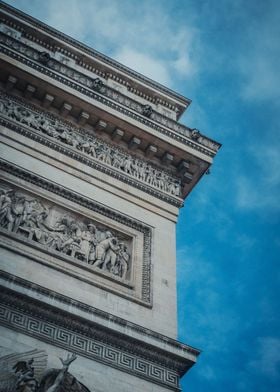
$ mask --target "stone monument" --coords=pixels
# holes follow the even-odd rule
[[[0,391],[41,391],[142,392],[179,391],[179,378],[196,362],[200,351],[177,341],[175,228],[178,213],[184,199],[209,168],[220,144],[178,122],[181,115],[190,103],[188,99],[153,81],[33,18],[1,2],[0,7],[0,41],[1,49],[0,68],[0,206],[1,286],[0,309],[1,330],[0,337]]]

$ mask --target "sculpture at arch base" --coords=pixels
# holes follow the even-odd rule
[[[47,354],[43,351],[34,350],[23,354],[18,353],[4,356],[0,360],[0,392],[91,392],[88,388],[75,378],[75,376],[69,372],[69,368],[72,362],[78,358],[75,354],[68,354],[66,359],[60,358],[62,364],[62,368],[55,368],[47,369]]]

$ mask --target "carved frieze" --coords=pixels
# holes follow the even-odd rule
[[[192,130],[182,124],[163,115],[155,110],[149,105],[143,105],[129,97],[103,83],[100,78],[92,78],[83,73],[72,68],[55,59],[50,57],[48,52],[37,50],[26,44],[26,40],[21,43],[21,38],[15,39],[0,32],[0,44],[4,45],[14,51],[25,56],[31,60],[45,65],[49,69],[69,78],[72,82],[77,83],[86,88],[96,91],[103,96],[112,100],[128,109],[133,111],[142,116],[150,118],[149,120],[138,116],[137,120],[147,124],[153,128],[155,128],[161,132],[165,133],[167,132],[154,124],[151,120],[164,126],[171,130],[184,136],[190,139],[192,138]],[[195,141],[202,146],[200,147],[190,141],[184,139],[180,140],[199,150],[204,146],[215,152],[219,149],[219,144],[201,135]],[[216,155],[204,149],[203,152],[211,156]],[[122,112],[124,111],[115,104],[114,108]],[[170,132],[168,132],[169,136],[177,138]],[[51,75],[47,73],[57,79],[57,75]],[[85,92],[88,96],[88,92],[81,90],[84,94]],[[126,114],[131,115],[128,111]],[[106,103],[110,106],[110,102]],[[31,62],[29,65],[32,66]]]
[[[193,363],[192,357],[188,358],[179,351],[175,354],[167,349],[158,349],[153,345],[116,332],[83,319],[78,318],[71,314],[64,311],[58,312],[49,305],[37,301],[3,287],[3,294],[0,300],[0,324],[15,330],[20,333],[30,335],[34,338],[73,352],[91,360],[100,362],[149,381],[163,386],[174,391],[178,391],[179,385],[179,378]]]
[[[124,279],[129,279],[132,267],[131,263],[132,243],[132,239],[122,233],[117,232],[89,219],[79,217],[56,206],[46,202],[42,202],[39,198],[29,195],[24,192],[10,188],[2,188],[0,183],[0,226],[8,231],[38,243],[57,252],[70,256],[83,263],[89,264],[94,268],[100,269],[111,275]]]
[[[105,142],[100,140],[91,134],[86,133],[84,130],[75,128],[55,118],[33,109],[19,100],[0,94],[0,115],[37,131],[76,150],[85,154],[91,158],[137,180],[157,189],[172,196],[180,197],[181,193],[181,180],[172,176],[167,172],[159,169],[147,162],[129,155],[120,149]]]
[[[83,280],[88,283],[125,297],[146,306],[151,306],[151,228],[84,197],[27,172],[12,165],[0,162],[5,171],[5,175],[0,173],[3,178],[9,173],[35,184],[32,190],[27,191],[9,182],[0,181],[0,244],[16,252],[29,256],[34,260],[57,269],[56,259],[61,260],[59,268],[62,272]],[[33,190],[42,188],[52,192],[56,195],[53,201],[34,194]],[[62,204],[56,203],[57,194],[63,197]],[[67,199],[77,204],[74,210],[72,205],[67,208],[68,204]]]

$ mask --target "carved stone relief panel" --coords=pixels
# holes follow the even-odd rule
[[[77,207],[75,212],[72,205],[67,208],[67,201],[62,201],[62,205],[33,193],[22,189],[5,181],[0,181],[0,234],[21,242],[20,251],[31,248],[30,252],[38,258],[45,252],[64,261],[63,272],[70,273],[70,264],[74,266],[74,271],[85,270],[90,283],[100,285],[121,295],[126,294],[145,302],[150,302],[150,280],[145,273],[145,269],[150,268],[150,254],[146,251],[147,241],[147,230],[135,229],[115,220],[119,216],[112,211],[113,219],[108,218],[104,219],[100,213],[94,214],[90,210]],[[109,209],[100,208],[100,212],[110,213]],[[51,261],[47,261],[48,265],[52,266]],[[18,249],[15,244],[13,250]],[[79,271],[76,277],[80,277]]]
[[[162,192],[174,197],[179,198],[181,194],[181,180],[175,177],[166,171],[160,169],[148,162],[132,156],[128,154],[121,149],[111,145],[97,138],[81,129],[77,129],[57,119],[35,110],[17,99],[0,94],[0,114],[10,119],[39,132],[56,141],[71,147],[78,152],[82,153],[106,166],[111,167],[114,171],[118,171],[129,177],[133,178],[138,182],[157,189]]]

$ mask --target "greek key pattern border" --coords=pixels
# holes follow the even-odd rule
[[[133,354],[121,349],[109,345],[104,342],[71,330],[61,326],[22,312],[21,310],[11,308],[4,304],[0,304],[0,323],[3,325],[33,337],[43,341],[69,350],[88,358],[129,373],[155,383],[163,385],[175,391],[179,391],[179,375],[178,373]]]
[[[51,298],[61,304],[62,304],[79,309],[86,313],[87,317],[94,315],[103,320],[112,322],[117,325],[136,332],[142,336],[148,335],[150,337],[163,344],[171,349],[175,348],[182,352],[186,353],[187,352],[194,356],[198,356],[201,352],[199,350],[171,338],[149,329],[143,327],[130,321],[124,319],[102,310],[86,304],[79,301],[36,284],[22,278],[0,270],[0,279],[7,283],[8,285],[12,284],[15,285],[21,289],[30,290],[39,294],[41,298]]]
[[[141,300],[151,306],[151,255],[152,229],[148,226],[140,222],[121,214],[118,212],[110,209],[105,206],[85,197],[66,188],[27,171],[12,164],[0,159],[0,168],[4,171],[39,187],[49,191],[75,203],[109,218],[115,221],[137,230],[143,233],[143,254],[142,277],[142,287]]]

